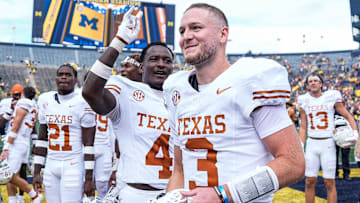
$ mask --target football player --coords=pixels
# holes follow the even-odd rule
[[[192,197],[192,202],[247,202],[257,200],[264,202],[271,202],[273,193],[280,188],[294,183],[303,177],[304,169],[304,157],[296,130],[286,111],[285,103],[290,99],[290,88],[286,69],[275,61],[264,59],[242,58],[232,65],[227,61],[225,51],[229,33],[228,23],[224,14],[221,10],[209,4],[201,3],[192,5],[184,12],[180,25],[180,45],[186,63],[195,66],[195,70],[187,71],[180,71],[169,76],[164,85],[164,95],[168,109],[172,135],[175,139],[174,156],[174,171],[169,183],[168,192],[181,187],[191,191],[180,193],[186,198]]]
[[[11,124],[12,122],[11,117],[15,106],[17,102],[20,98],[23,90],[23,86],[20,84],[16,84],[11,88],[11,93],[12,97],[3,99],[0,103],[0,116],[1,114],[0,121],[0,135],[4,135],[5,133],[5,127],[3,127],[7,124]],[[27,165],[29,160],[29,156],[23,156],[22,158],[22,162],[18,175],[22,178],[27,181],[27,177],[26,173],[27,171]],[[24,201],[23,196],[24,190],[23,192],[20,188],[18,199],[18,203],[23,203]],[[30,148],[27,153],[30,154]]]
[[[127,56],[121,63],[121,75],[131,80],[141,82],[142,80],[142,69],[140,68],[140,64],[139,59],[140,61],[140,57],[138,54],[134,54],[134,55]]]
[[[324,82],[322,77],[318,73],[312,72],[307,75],[305,79],[305,84],[308,90],[307,93],[298,97],[298,106],[300,110],[300,117],[301,123],[299,133],[302,143],[305,143],[306,137],[307,136],[305,155],[306,161],[306,172],[305,170],[306,181],[305,192],[306,202],[315,202],[315,187],[319,169],[322,168],[324,181],[327,191],[327,199],[329,203],[333,203],[337,202],[337,194],[335,184],[336,160],[336,150],[335,143],[333,139],[334,123],[334,116],[335,110],[347,120],[353,130],[354,135],[358,136],[357,126],[352,116],[344,106],[340,92],[336,90],[330,90],[323,92],[322,90]]]
[[[30,137],[37,118],[37,112],[38,110],[36,102],[33,99],[36,93],[34,87],[25,87],[23,90],[21,99],[17,103],[15,107],[12,120],[11,127],[7,136],[7,140],[3,148],[3,151],[1,155],[1,160],[7,159],[7,161],[12,170],[13,175],[11,179],[7,185],[7,189],[9,198],[9,203],[17,203],[16,190],[16,185],[22,190],[28,193],[32,199],[33,202],[40,202],[42,199],[42,194],[38,194],[24,179],[19,177],[18,173],[20,170],[24,156],[27,160],[30,147]]]
[[[65,202],[70,203],[81,202],[83,192],[88,196],[94,196],[95,187],[93,181],[94,157],[94,141],[96,120],[95,119],[95,114],[82,97],[79,91],[73,91],[77,81],[77,71],[69,64],[63,64],[57,70],[56,77],[57,90],[41,94],[38,101],[39,109],[39,120],[40,124],[34,159],[34,188],[38,191],[42,191],[42,182],[44,185],[45,195],[47,202],[56,203]],[[40,175],[40,170],[45,163],[43,179]]]
[[[121,203],[143,202],[147,202],[152,199],[165,190],[167,184],[172,172],[172,140],[169,133],[168,114],[163,102],[162,93],[162,86],[164,81],[172,71],[174,55],[170,49],[163,43],[158,42],[150,44],[142,50],[140,58],[142,72],[143,72],[142,82],[135,82],[121,76],[111,76],[112,71],[112,67],[119,54],[125,46],[135,40],[140,30],[142,12],[138,10],[133,13],[134,7],[126,12],[126,13],[115,37],[106,51],[93,65],[83,88],[83,96],[94,110],[99,114],[106,115],[111,119],[119,145],[120,153],[120,165],[118,173],[121,180],[126,182],[127,184],[120,192]]]

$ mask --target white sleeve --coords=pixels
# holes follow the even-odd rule
[[[271,60],[259,60],[263,62],[256,65],[264,67],[258,73],[253,75],[250,79],[252,82],[250,86],[251,91],[252,99],[251,103],[245,113],[248,115],[255,109],[260,106],[275,105],[285,104],[290,98],[290,86],[288,80],[288,74],[286,68],[275,62]]]
[[[262,139],[266,138],[266,137],[275,133],[293,124],[290,118],[286,109],[286,107],[283,103],[283,105],[269,106],[263,106],[258,110],[251,113],[251,117],[253,120],[254,125],[259,136]]]
[[[86,105],[84,107],[84,111],[82,116],[80,122],[81,127],[88,128],[96,126],[96,114],[90,107],[86,102]]]
[[[118,125],[119,122],[121,117],[121,112],[120,105],[121,95],[120,97],[121,91],[122,91],[120,86],[119,81],[115,80],[118,78],[112,76],[107,82],[105,85],[105,88],[109,90],[111,94],[113,94],[114,97],[116,102],[115,107],[105,116],[109,116],[107,117],[110,118],[113,123],[113,125]]]
[[[38,109],[39,107],[38,112],[39,112],[38,115],[38,119],[40,124],[46,124],[46,119],[44,109],[44,103],[43,105],[44,100],[43,99],[44,95],[40,95],[38,101]]]

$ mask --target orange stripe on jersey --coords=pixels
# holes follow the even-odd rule
[[[121,90],[121,88],[116,85],[105,85],[105,88],[109,90],[113,90],[119,94],[120,94]]]
[[[253,97],[253,100],[258,99],[270,99],[281,98],[285,98],[290,99],[290,96],[283,95],[279,95],[277,96],[263,96]]]
[[[25,121],[25,125],[28,127],[32,129],[34,127],[32,126],[26,122]]]
[[[263,94],[278,93],[286,93],[290,94],[290,91],[284,90],[273,90],[269,91],[257,91],[252,93],[255,94]]]

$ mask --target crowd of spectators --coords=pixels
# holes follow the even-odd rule
[[[335,59],[329,56],[325,53],[323,54],[320,53],[316,54],[298,54],[296,61],[290,60],[284,55],[268,55],[264,56],[251,54],[252,57],[266,57],[277,61],[287,68],[289,75],[289,79],[292,89],[291,97],[292,95],[291,103],[296,106],[297,98],[298,96],[305,93],[306,89],[304,85],[304,77],[308,72],[315,71],[321,74],[325,80],[325,89],[336,89],[341,92],[345,102],[345,105],[354,116],[358,123],[360,120],[360,57],[354,57],[349,56],[345,58],[339,56]],[[0,98],[3,98],[7,96],[9,91],[9,86],[11,86],[11,81],[5,81],[7,80],[11,80],[11,78],[3,78],[0,82]],[[25,60],[21,63],[28,69],[31,74],[35,74],[42,69],[37,69],[37,66],[41,62],[29,63]],[[182,70],[191,70],[193,67],[183,63],[180,60],[180,63],[175,64],[175,71]],[[120,74],[121,64],[116,64],[112,74]],[[229,58],[230,62],[233,63],[242,56]],[[79,69],[87,69],[91,67],[79,67]]]

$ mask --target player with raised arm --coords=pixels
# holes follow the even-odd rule
[[[69,64],[63,64],[57,70],[56,77],[57,90],[41,94],[38,101],[39,109],[39,120],[40,124],[39,131],[39,136],[36,145],[34,160],[35,167],[33,184],[37,191],[42,191],[42,182],[44,185],[45,195],[47,202],[56,203],[64,202],[71,203],[69,202],[80,203],[83,193],[88,196],[95,196],[95,190],[93,180],[94,158],[94,141],[96,120],[95,119],[95,113],[89,106],[82,97],[80,92],[74,90],[77,80],[77,71]],[[45,163],[43,179],[40,175],[40,170]]]
[[[9,203],[17,203],[16,190],[16,185],[22,190],[28,193],[32,199],[32,202],[40,202],[43,198],[41,194],[39,194],[28,184],[26,180],[18,176],[22,163],[23,158],[28,156],[28,152],[30,148],[30,137],[37,118],[37,112],[38,110],[36,102],[33,100],[35,96],[35,89],[32,87],[25,87],[22,92],[22,97],[17,103],[14,110],[12,117],[12,121],[10,129],[7,135],[7,140],[3,148],[3,152],[1,154],[1,160],[7,159],[9,165],[13,174],[11,179],[7,185],[7,189],[9,198]]]
[[[180,34],[180,46],[186,62],[196,67],[192,71],[180,71],[169,76],[164,85],[164,93],[166,104],[169,110],[169,118],[172,134],[175,140],[174,155],[174,171],[169,183],[168,192],[180,188],[191,189],[180,193],[186,198],[191,198],[193,203],[198,202],[271,202],[273,193],[280,188],[287,186],[301,179],[304,173],[304,157],[296,130],[286,111],[285,104],[290,98],[290,87],[286,68],[272,60],[264,59],[242,58],[232,65],[227,61],[225,51],[229,33],[228,23],[224,13],[219,9],[206,3],[197,3],[187,8],[182,18],[179,30]]]
[[[174,55],[170,49],[163,43],[158,42],[150,44],[142,50],[140,58],[142,72],[143,72],[142,82],[135,82],[121,76],[111,76],[112,71],[112,67],[119,54],[125,46],[135,40],[140,30],[140,22],[142,15],[142,11],[134,11],[138,14],[132,14],[134,7],[126,12],[126,13],[115,37],[103,55],[94,64],[83,87],[83,96],[94,110],[99,114],[108,116],[111,120],[119,143],[120,154],[120,165],[118,173],[121,180],[128,184],[120,191],[121,203],[146,202],[154,198],[166,189],[168,181],[171,175],[172,159],[173,154],[172,141],[169,133],[168,114],[163,101],[162,94],[162,86],[164,81],[172,71]]]
[[[324,184],[325,182],[327,193],[327,199],[329,203],[333,203],[337,202],[337,194],[335,184],[336,158],[336,152],[335,143],[333,139],[334,123],[334,118],[335,110],[347,120],[353,130],[353,134],[358,138],[358,133],[356,123],[352,116],[347,110],[344,105],[340,92],[336,90],[330,90],[323,92],[322,89],[324,82],[322,77],[318,73],[312,72],[307,75],[305,79],[305,84],[308,90],[307,93],[298,97],[298,106],[300,110],[300,115],[301,123],[299,133],[302,143],[305,143],[306,137],[306,132],[308,137],[305,151],[306,165],[306,172],[305,170],[306,181],[305,192],[306,202],[315,202],[315,187],[317,180],[318,172],[321,166],[323,172]]]

